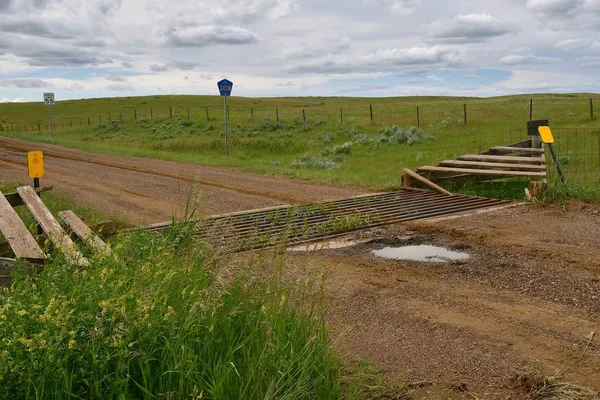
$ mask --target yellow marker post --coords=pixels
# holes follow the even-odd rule
[[[554,139],[551,130],[549,126],[538,126],[538,132],[540,136],[543,143],[548,144],[553,159],[557,169],[557,171],[562,182],[565,187],[567,186],[563,172],[559,161],[553,147]]]
[[[543,143],[549,144],[554,143],[554,140],[550,127],[546,126],[542,126],[538,127],[538,133],[539,133]]]
[[[43,153],[40,151],[29,151],[28,154],[28,163],[29,177],[34,179],[44,177],[44,166]]]

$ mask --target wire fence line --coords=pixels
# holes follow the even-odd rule
[[[553,145],[559,162],[566,179],[568,185],[573,187],[588,186],[591,184],[596,184],[600,185],[600,129],[576,128],[553,128],[552,131],[555,142]],[[555,164],[549,152],[546,152],[546,159],[548,178],[549,182],[554,183],[559,182],[559,178]],[[513,143],[529,138],[526,128],[517,130],[511,130],[509,134],[509,140]]]
[[[228,119],[241,123],[250,123],[263,120],[306,122],[311,119],[319,118],[338,123],[375,123],[389,120],[391,110],[384,103],[364,104],[358,106],[332,107],[323,102],[302,106],[293,106],[265,108],[264,106],[252,107],[228,107],[226,113]],[[223,120],[224,114],[222,107],[210,105],[192,107],[172,105],[166,107],[142,107],[122,106],[116,110],[80,115],[54,114],[53,130],[60,130],[96,126],[115,121],[126,123],[169,118],[177,118],[197,121],[216,122]],[[420,104],[408,105],[404,104],[396,107],[402,109],[400,114],[397,108],[391,114],[401,119],[403,123],[408,123],[421,128],[422,123],[445,122],[440,117],[436,104]],[[0,131],[17,132],[33,132],[50,131],[50,125],[42,114],[33,121],[26,123],[14,123],[0,117]],[[447,118],[449,123],[467,125],[480,115],[480,106],[457,102],[453,107],[452,118]],[[569,113],[569,117],[576,119],[586,118],[590,121],[595,120],[593,99],[589,98],[589,110],[578,100],[578,113]],[[527,105],[530,120],[538,107],[531,98]]]

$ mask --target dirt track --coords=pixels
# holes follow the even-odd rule
[[[299,204],[320,200],[341,198],[363,192],[359,190],[310,183],[277,177],[261,176],[226,168],[218,168],[179,163],[146,158],[112,156],[85,153],[81,151],[57,146],[33,143],[0,137],[0,180],[29,182],[27,174],[27,151],[40,150],[44,152],[46,175],[42,181],[43,185],[54,185],[55,191],[68,194],[83,204],[108,213],[124,217],[138,224],[169,221],[176,213],[181,214],[191,193],[193,203],[198,205],[201,212],[207,215],[286,204]]]
[[[329,265],[327,289],[329,297],[328,324],[335,338],[335,345],[342,357],[365,359],[384,369],[387,377],[401,376],[405,383],[417,383],[426,398],[491,399],[528,399],[526,394],[511,387],[510,377],[527,367],[534,367],[549,375],[565,371],[564,378],[600,391],[600,207],[572,202],[567,213],[558,206],[525,206],[457,219],[414,223],[355,234],[369,243],[348,248],[290,255],[290,271],[297,277]],[[121,214],[139,223],[168,220],[184,203],[192,186],[199,192],[205,212],[209,214],[288,203],[343,197],[360,191],[242,173],[227,169],[192,166],[163,161],[94,155],[50,146],[34,146],[45,151],[48,178],[43,180],[84,203],[107,212]],[[384,260],[373,257],[369,251],[386,246],[422,243],[442,245],[469,253],[471,258],[465,261],[435,264]],[[0,138],[0,179],[27,181],[23,150],[32,145]]]

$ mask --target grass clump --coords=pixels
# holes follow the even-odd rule
[[[577,384],[563,381],[555,377],[551,377],[544,375],[536,370],[532,369],[513,377],[512,382],[514,387],[522,390],[530,395],[533,400],[595,400],[600,399],[600,393],[594,391]]]
[[[340,398],[340,388],[336,362],[331,352],[316,289],[304,283],[290,291],[277,274],[273,261],[250,260],[245,268],[234,270],[215,258],[205,244],[192,242],[191,231],[183,223],[161,236],[144,231],[117,238],[113,246],[113,256],[90,258],[91,266],[83,270],[66,264],[60,255],[54,255],[48,265],[34,279],[16,270],[12,287],[0,292],[0,399],[51,398],[121,399],[180,398],[230,399],[239,398],[278,398],[291,399]]]

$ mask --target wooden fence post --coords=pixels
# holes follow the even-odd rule
[[[279,121],[279,117],[278,108],[276,108],[276,121],[278,122]]]
[[[530,98],[530,111],[529,116],[530,114],[529,118],[530,122],[532,120],[533,104],[533,100],[534,99]]]
[[[372,123],[373,121],[373,111],[371,103],[369,106],[370,112],[370,119]]]
[[[590,119],[593,120],[594,120],[594,115],[593,104],[593,100],[591,97],[589,101],[590,107]]]
[[[464,125],[467,125],[467,107],[466,103],[462,106],[464,106]]]
[[[137,108],[135,108],[134,111],[134,120],[137,121]]]
[[[343,123],[343,108],[340,108],[340,119],[342,125]]]
[[[172,119],[173,116],[172,111],[172,106],[170,106],[170,118]]]
[[[38,131],[41,131],[41,126],[39,122],[38,125]]]
[[[254,122],[254,115],[253,108],[250,109],[251,115],[251,121]]]
[[[188,120],[190,120],[190,110],[188,107],[187,112],[188,116]]]
[[[206,114],[207,121],[210,121],[209,114],[208,106],[205,106]]]
[[[150,112],[151,110],[151,119],[153,119],[153,108],[151,108]]]
[[[420,129],[420,116],[419,107],[418,105],[416,109],[417,119],[417,125]]]
[[[306,124],[306,118],[305,109],[302,110],[303,118],[303,119]]]
[[[91,123],[89,115],[88,118],[88,126],[91,126]]]

